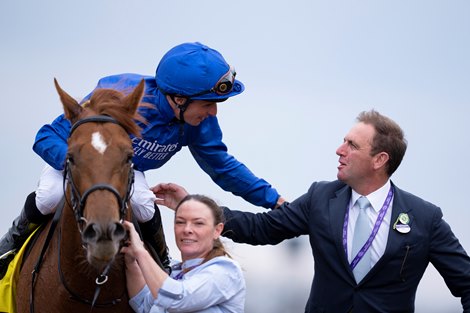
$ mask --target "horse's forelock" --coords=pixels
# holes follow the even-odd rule
[[[111,89],[96,89],[91,97],[89,105],[85,108],[91,110],[98,115],[107,115],[112,117],[130,134],[137,136],[139,136],[141,131],[140,127],[136,124],[135,120],[145,121],[136,111],[133,115],[128,109],[123,102],[125,95],[118,91]]]

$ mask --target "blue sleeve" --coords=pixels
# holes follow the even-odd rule
[[[216,117],[208,117],[199,128],[199,132],[189,145],[189,148],[198,165],[210,176],[213,181],[223,189],[243,198],[249,202],[257,206],[262,206],[266,208],[274,208],[279,197],[278,192],[265,180],[256,176],[242,163],[228,153],[226,145],[222,141],[222,133]]]
[[[57,170],[63,170],[67,151],[67,141],[71,126],[70,122],[66,119],[64,115],[62,114],[54,120],[51,124],[47,124],[41,127],[37,134],[33,145],[33,149],[44,161]]]
[[[47,163],[54,168],[58,170],[63,170],[67,151],[67,141],[71,127],[71,123],[62,114],[54,120],[51,124],[47,124],[41,127],[36,136],[35,142],[32,149]],[[132,91],[133,88],[144,76],[136,74],[123,74],[105,77],[100,79],[95,89],[82,100],[82,103],[90,98],[94,90],[98,88],[114,88],[123,92]]]

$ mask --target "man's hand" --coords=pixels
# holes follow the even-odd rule
[[[285,201],[286,203],[286,201],[281,195],[278,199],[276,204],[274,208],[275,209],[279,208]]]
[[[175,210],[176,207],[180,202],[188,193],[183,187],[174,183],[161,183],[149,189],[154,193],[157,198],[158,199],[154,202],[160,205],[163,205],[173,210]]]

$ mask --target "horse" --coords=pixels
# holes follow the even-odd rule
[[[133,182],[133,149],[129,133],[138,136],[141,131],[134,120],[141,118],[137,111],[143,96],[144,80],[132,91],[126,94],[110,89],[97,89],[88,101],[81,105],[61,88],[56,79],[53,80],[64,109],[64,115],[71,122],[72,126],[68,140],[68,147],[64,173],[64,202],[62,210],[58,207],[54,217],[38,235],[20,271],[17,283],[17,309],[18,313],[33,312],[134,312],[129,305],[126,286],[124,256],[119,252],[127,234],[121,222],[125,219],[129,220],[131,215],[129,199]]]

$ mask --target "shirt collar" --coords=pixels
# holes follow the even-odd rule
[[[377,212],[379,212],[383,205],[390,189],[391,185],[390,178],[384,185],[375,191],[366,196],[374,210]],[[354,205],[357,199],[362,196],[362,195],[358,193],[354,190],[352,190],[351,201],[351,205]]]
[[[194,259],[190,259],[183,262],[182,261],[181,269],[183,270],[188,268],[197,266],[201,264],[203,260],[203,258],[196,258]]]

